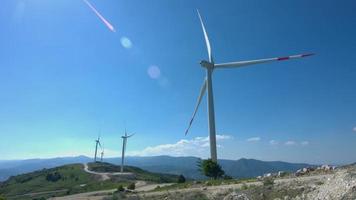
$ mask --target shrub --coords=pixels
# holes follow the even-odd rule
[[[184,176],[182,175],[181,174],[178,178],[178,181],[176,182],[180,183],[184,183],[186,180]]]
[[[4,197],[0,195],[0,200],[6,200],[5,197]]]
[[[135,190],[135,183],[130,183],[127,188],[127,189],[131,190]]]
[[[223,179],[228,180],[234,179],[230,176],[225,174],[223,177]]]
[[[63,177],[59,174],[61,173],[55,172],[54,173],[50,173],[46,175],[46,180],[48,181],[55,182],[61,179]]]
[[[123,186],[121,185],[119,185],[117,189],[118,192],[123,192],[125,190]]]
[[[19,183],[24,183],[29,181],[33,179],[32,178],[31,176],[26,176],[22,177],[17,177],[16,176],[15,181]]]
[[[223,176],[225,173],[222,169],[220,165],[216,162],[215,162],[210,159],[205,160],[201,161],[198,165],[200,167],[200,171],[206,176],[211,177],[215,179],[216,179]]]
[[[266,186],[273,186],[274,184],[274,179],[272,178],[264,178],[263,181],[263,185]]]
[[[321,181],[318,181],[314,184],[319,185],[323,185],[325,183]]]
[[[212,182],[208,181],[204,184],[207,186],[212,186],[213,185]]]
[[[245,183],[243,183],[243,185],[241,187],[242,190],[247,190],[249,188],[247,184]]]

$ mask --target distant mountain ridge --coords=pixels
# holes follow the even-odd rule
[[[127,157],[125,160],[125,164],[138,167],[148,171],[154,172],[176,174],[182,174],[186,177],[194,179],[202,179],[206,178],[199,173],[197,166],[197,164],[201,158],[193,157],[182,157],[160,156],[153,156],[151,157]],[[254,177],[266,173],[282,171],[289,171],[287,172],[295,171],[301,168],[312,166],[304,163],[292,163],[277,161],[261,161],[259,160],[242,158],[238,160],[224,160],[226,159],[219,160],[219,163],[227,174],[235,178],[243,178]],[[45,168],[51,168],[68,164],[79,163],[84,163],[91,162],[93,159],[85,156],[79,156],[77,157],[67,157],[44,159],[37,159],[5,161],[0,161],[0,181],[3,181],[7,179],[11,176],[26,173]],[[115,164],[120,164],[122,158],[108,158],[104,161]]]

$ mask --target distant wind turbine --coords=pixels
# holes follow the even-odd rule
[[[122,157],[121,168],[121,172],[125,171],[124,170],[124,160],[126,147],[127,141],[127,139],[133,136],[135,134],[127,135],[126,128],[125,130],[125,134],[126,135],[122,136],[123,141],[122,150]]]
[[[100,135],[99,135],[97,140],[95,140],[96,145],[95,146],[95,151],[94,162],[98,161],[97,160],[97,154],[98,144],[101,148],[100,139]]]
[[[104,148],[104,144],[102,147],[101,156],[101,160],[100,158],[101,162],[103,162],[104,151],[105,149]]]
[[[211,47],[206,29],[203,22],[202,17],[197,9],[198,16],[200,21],[204,36],[206,44],[208,55],[208,61],[202,60],[200,63],[201,66],[206,69],[206,76],[203,82],[197,102],[192,116],[187,129],[185,133],[186,136],[192,124],[197,111],[203,97],[207,89],[208,118],[209,136],[210,143],[211,159],[216,162],[217,162],[216,136],[214,106],[213,97],[212,74],[215,69],[231,68],[235,68],[264,63],[275,61],[282,61],[292,59],[301,58],[313,55],[315,55],[311,53],[282,57],[268,58],[255,60],[241,61],[225,63],[218,64],[214,63]]]

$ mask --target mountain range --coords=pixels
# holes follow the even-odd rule
[[[202,179],[206,178],[198,171],[197,163],[201,160],[197,157],[182,157],[160,156],[154,156],[150,157],[128,157],[125,159],[126,165],[139,167],[147,171],[174,174],[182,174],[186,177],[192,179]],[[254,177],[268,173],[281,171],[292,172],[304,167],[312,166],[304,163],[292,163],[277,161],[261,161],[259,160],[242,158],[238,160],[225,160],[223,159],[218,161],[227,175],[237,178],[245,178]],[[65,157],[45,159],[12,160],[0,161],[0,181],[4,181],[10,177],[16,175],[46,168],[51,168],[63,165],[77,163],[84,163],[91,162],[93,159],[85,156],[79,156],[77,157]],[[121,164],[121,158],[106,158],[105,162],[116,164]]]

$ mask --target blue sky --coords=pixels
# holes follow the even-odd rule
[[[150,1],[94,0],[90,1],[98,10],[116,29],[115,33],[111,32],[82,0],[3,0],[0,10],[0,133],[2,142],[0,146],[0,159],[14,159],[76,155],[82,154],[92,156],[95,138],[101,130],[102,140],[108,156],[120,156],[121,136],[125,128],[137,134],[128,142],[128,154],[133,155],[191,155],[205,157],[209,155],[206,139],[207,131],[206,98],[203,102],[188,136],[184,136],[205,73],[198,63],[201,59],[207,59],[206,49],[196,10],[198,7],[203,16],[210,38],[216,63],[314,52],[318,55],[304,59],[253,66],[246,68],[215,71],[213,76],[217,128],[219,149],[218,158],[237,159],[243,157],[267,160],[319,163],[344,163],[356,161],[356,72],[355,63],[356,41],[356,28],[355,1],[347,0],[340,2],[328,0],[275,1],[271,2],[254,0],[224,1],[172,1],[156,0]]]

